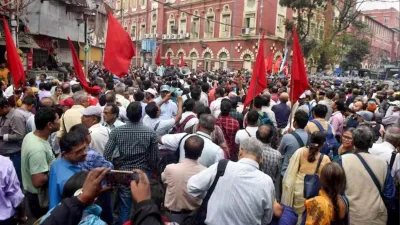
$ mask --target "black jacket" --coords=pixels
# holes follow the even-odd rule
[[[42,225],[77,225],[81,220],[83,211],[87,207],[75,197],[69,198],[62,201],[41,224]],[[132,225],[161,225],[163,224],[161,216],[157,207],[152,200],[147,200],[138,203],[134,214],[132,218]]]

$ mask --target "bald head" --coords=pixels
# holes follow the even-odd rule
[[[363,102],[361,101],[356,101],[353,105],[353,110],[356,112],[361,111],[363,108]]]
[[[204,148],[204,140],[200,137],[196,135],[193,135],[186,139],[185,144],[184,142],[185,158],[196,160],[201,156],[203,148]]]
[[[43,107],[53,107],[54,105],[54,101],[49,97],[45,97],[40,100],[40,105],[38,105],[42,108]]]
[[[286,92],[284,92],[280,94],[279,99],[280,101],[286,103],[288,101],[289,97],[288,93]]]
[[[272,127],[266,124],[258,127],[258,131],[256,135],[257,139],[263,143],[266,144],[270,143],[273,135],[273,132]]]

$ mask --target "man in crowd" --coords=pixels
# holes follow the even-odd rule
[[[61,101],[66,99],[72,97],[71,92],[71,88],[69,83],[67,82],[63,82],[65,83],[62,83],[61,87],[62,91],[62,95],[61,95],[59,100],[61,100]]]
[[[275,116],[278,128],[284,128],[287,126],[290,113],[290,108],[287,104],[287,103],[289,99],[289,95],[285,92],[284,92],[280,94],[279,97],[280,102],[272,107],[272,110],[275,114]]]
[[[326,106],[327,108],[327,113],[325,117],[325,120],[328,121],[330,119],[333,112],[332,105],[333,105],[333,101],[332,101],[335,96],[335,92],[332,90],[328,90],[325,95],[323,100],[318,102],[318,104],[321,104]]]
[[[91,148],[97,151],[101,154],[103,154],[105,149],[105,147],[109,138],[109,130],[105,127],[101,125],[101,118],[102,110],[100,106],[89,106],[81,111],[82,115],[81,119],[83,124],[89,129],[91,136],[91,141],[89,145]]]
[[[258,129],[259,115],[259,114],[257,111],[253,110],[248,113],[246,118],[247,122],[247,126],[243,129],[238,131],[235,136],[235,142],[237,146],[236,150],[237,149],[239,149],[238,147],[242,141],[250,137],[255,137]]]
[[[182,127],[184,131],[185,130],[188,129],[188,128],[193,126],[198,123],[199,120],[194,112],[195,107],[196,105],[194,100],[192,99],[187,99],[183,105],[184,112],[182,115],[182,117],[179,122],[178,125]]]
[[[165,101],[164,101],[160,107],[160,119],[165,120],[163,119],[168,119],[176,117],[178,113],[178,108],[177,104],[172,101],[173,100],[169,99]],[[166,85],[162,85],[160,89],[160,95],[155,101],[158,105],[169,93],[170,95],[171,90],[170,86]]]
[[[375,143],[368,151],[370,154],[378,156],[384,159],[389,165],[392,155],[392,153],[397,151],[397,150],[400,146],[400,128],[398,127],[388,127],[385,132],[384,141],[381,143]]]
[[[103,121],[104,119],[103,126],[106,127],[109,131],[126,124],[120,120],[119,117],[119,107],[114,103],[107,103],[103,111]]]
[[[307,133],[311,135],[311,134],[320,130],[314,121],[315,121],[321,124],[321,125],[325,132],[326,131],[328,130],[328,126],[331,126],[325,119],[328,110],[327,106],[321,104],[317,104],[313,109],[313,116],[314,120],[308,122],[306,128],[305,126],[305,131],[307,131]],[[332,130],[332,131],[334,135],[334,130]]]
[[[212,115],[213,115],[217,118],[218,117],[220,113],[221,103],[222,99],[224,99],[225,92],[223,88],[219,87],[220,88],[215,89],[215,100],[210,103],[210,108]]]
[[[11,107],[6,98],[0,97],[0,155],[5,156],[10,158],[13,163],[18,176],[19,180],[21,180],[21,147],[23,139],[26,133],[26,121],[22,113],[15,109]]]
[[[142,117],[142,108],[139,102],[131,102],[127,109],[127,116],[129,120],[127,124],[114,129],[111,133],[104,152],[104,156],[107,161],[113,161],[113,155],[116,150],[118,150],[120,155],[119,165],[119,169],[130,171],[133,169],[139,169],[144,171],[149,177],[152,171],[152,170],[157,168],[157,151],[158,153],[157,136],[153,130],[143,125],[140,121]],[[122,187],[118,189],[119,211],[119,220],[118,224],[122,224],[129,220],[132,204],[132,197],[129,189]]]
[[[32,116],[33,116],[32,112],[31,112],[34,107],[35,101],[34,97],[28,96],[23,99],[21,107],[17,108],[16,110],[20,112],[24,117],[25,121],[29,121],[27,120]]]
[[[207,214],[205,223],[209,225],[230,224],[270,224],[273,214],[273,205],[275,198],[275,194],[274,185],[270,177],[259,170],[259,166],[262,162],[262,150],[261,143],[254,137],[245,140],[241,143],[238,162],[228,162],[227,166],[223,175],[219,179],[211,196],[207,208]],[[214,165],[196,175],[192,176],[189,180],[187,186],[189,194],[198,198],[204,198],[216,175],[218,164]]]
[[[60,129],[57,136],[60,139],[65,133],[69,132],[69,129],[73,126],[77,124],[81,123],[82,112],[81,111],[89,105],[88,96],[84,91],[78,91],[73,94],[74,104],[71,109],[67,110],[63,115],[61,119],[61,122]]]
[[[84,162],[86,160],[87,152],[86,135],[82,134],[75,133],[69,132],[62,137],[60,141],[61,157],[51,164],[49,176],[49,209],[53,208],[61,202],[61,196],[63,192],[64,185],[72,175],[82,170],[78,163]]]
[[[130,102],[123,96],[125,91],[125,84],[121,83],[117,83],[119,84],[115,85],[115,88],[114,88],[117,101],[118,102],[120,103],[122,107],[127,108]]]
[[[164,205],[167,209],[167,216],[172,221],[181,224],[184,218],[192,211],[196,209],[200,206],[201,200],[193,197],[188,194],[187,187],[187,182],[190,177],[197,174],[207,168],[199,164],[198,160],[202,153],[204,146],[204,141],[201,137],[194,135],[186,139],[184,144],[185,158],[181,163],[168,165],[162,174],[162,180],[167,187],[166,190]]]
[[[25,192],[28,205],[32,214],[35,218],[39,218],[47,212],[48,207],[39,203],[39,189],[46,190],[48,186],[49,174],[50,166],[55,159],[52,149],[48,141],[51,134],[59,130],[60,126],[59,118],[54,109],[47,107],[42,107],[36,112],[35,119],[35,125],[36,129],[32,132],[27,134],[24,139],[22,145],[21,167],[22,173],[22,181]]]
[[[182,98],[179,96],[177,96],[178,106],[178,110],[176,116],[171,118],[161,118],[161,113],[162,105],[170,101],[171,96],[171,92],[170,94],[165,95],[162,100],[157,103],[153,102],[148,103],[146,107],[145,106],[146,114],[147,114],[143,119],[143,124],[156,132],[157,136],[161,136],[167,134],[169,130],[173,128],[176,123],[180,121],[182,114]]]
[[[210,114],[202,114],[199,119],[199,125],[196,134],[204,140],[204,147],[201,155],[198,161],[202,166],[208,167],[212,165],[220,160],[225,158],[223,150],[217,145],[212,142],[210,134],[214,129],[216,122],[215,118]],[[184,144],[187,138],[191,136],[186,133],[181,133],[177,134],[169,134],[158,138],[159,143],[163,145],[168,149],[173,151],[180,150],[179,156],[180,155],[179,161],[181,162],[185,157]]]
[[[231,101],[228,99],[223,99],[221,102],[221,109],[220,107],[221,112],[220,115],[217,119],[216,123],[223,131],[223,133],[229,149],[229,155],[235,156],[235,136],[239,129],[239,122],[235,119],[230,116],[231,108]]]

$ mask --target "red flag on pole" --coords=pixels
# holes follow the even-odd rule
[[[155,64],[158,66],[162,65],[161,64],[161,57],[160,46],[157,50],[155,61]]]
[[[183,53],[181,56],[180,63],[180,67],[183,67],[185,63],[184,62]]]
[[[258,95],[265,89],[267,88],[267,82],[265,69],[264,52],[264,32],[260,41],[258,52],[256,60],[254,67],[252,76],[246,99],[244,103],[244,107],[245,107]]]
[[[15,44],[12,38],[12,36],[8,26],[8,23],[5,17],[3,16],[4,33],[5,37],[6,46],[7,58],[7,63],[13,79],[14,85],[15,88],[19,88],[23,83],[25,79],[25,74],[23,66]]]
[[[86,91],[91,94],[96,92],[100,90],[100,88],[98,87],[91,88],[88,84],[83,71],[82,68],[82,66],[79,60],[79,59],[72,42],[68,36],[68,41],[70,49],[72,56],[74,68],[76,75],[82,86],[85,90]]]
[[[295,104],[299,98],[309,87],[308,79],[307,76],[304,64],[304,61],[296,29],[294,26],[293,31],[293,44],[292,69],[290,87],[290,94],[291,104]]]
[[[168,56],[165,64],[168,66],[172,65],[171,64],[171,59],[169,54]]]
[[[274,73],[278,73],[280,68],[280,66],[282,62],[282,57],[279,56],[275,63],[273,67],[273,71]]]
[[[122,77],[127,74],[129,69],[132,57],[135,56],[135,49],[132,41],[129,35],[126,31],[119,23],[109,11],[108,13],[108,26],[106,42],[104,60],[104,67],[112,73],[120,77]]]
[[[266,72],[268,73],[272,73],[273,57],[273,51],[270,51],[270,53],[268,59],[266,59],[266,66],[265,64]]]

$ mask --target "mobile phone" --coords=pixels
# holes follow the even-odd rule
[[[138,174],[132,171],[131,171],[112,170],[111,171],[107,173],[106,178],[108,185],[113,186],[120,184],[124,185],[129,186],[132,180],[139,181],[139,179]]]

